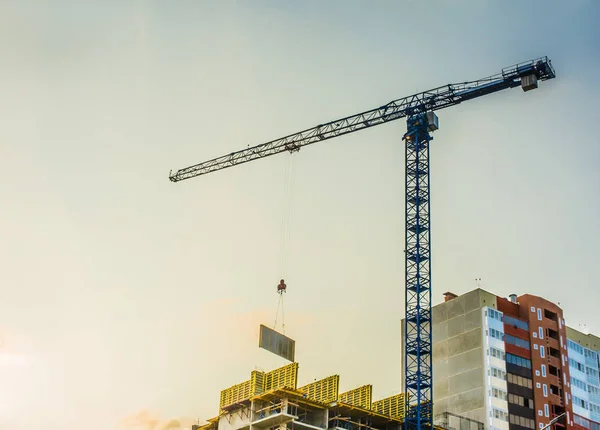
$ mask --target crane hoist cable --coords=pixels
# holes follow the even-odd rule
[[[280,277],[284,277],[289,275],[288,257],[291,253],[291,234],[293,213],[294,201],[294,195],[296,171],[296,157],[289,153],[286,162],[284,177],[282,206],[281,225],[280,239],[279,272]]]
[[[281,279],[277,287],[277,291],[279,296],[278,301],[274,325],[273,329],[277,331],[277,322],[281,313],[281,319],[282,333],[285,334],[284,294],[287,290],[284,278],[289,275],[290,268],[288,263],[291,252],[292,239],[291,232],[292,226],[294,195],[296,172],[296,158],[291,152],[287,157],[284,176],[281,224],[280,240],[279,271]]]

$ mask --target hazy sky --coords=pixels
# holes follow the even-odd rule
[[[256,347],[258,324],[273,324],[277,300],[275,288],[281,275],[287,280],[286,333],[296,339],[301,384],[338,372],[343,390],[372,382],[376,399],[399,392],[399,324],[404,308],[404,153],[401,138],[406,126],[403,120],[308,147],[294,155],[296,185],[285,195],[285,174],[290,155],[284,154],[177,184],[168,181],[169,171],[386,103],[392,99],[445,84],[480,78],[517,62],[548,54],[559,75],[533,92],[505,91],[439,112],[440,126],[431,145],[434,302],[448,289],[458,294],[471,290],[480,276],[484,288],[500,295],[531,293],[560,302],[570,325],[586,324],[599,334],[600,148],[597,126],[600,122],[600,4],[597,0],[545,1],[181,1],[0,1],[0,197],[4,203],[0,215],[0,427],[13,430],[78,428],[108,430],[136,426],[131,416],[150,422],[186,417],[205,419],[217,415],[219,390],[246,379],[255,367],[270,369],[285,363]],[[281,220],[285,201],[293,201],[286,273],[280,271]]]

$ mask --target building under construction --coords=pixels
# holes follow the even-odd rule
[[[372,401],[372,385],[365,385],[343,393],[339,392],[339,375],[331,376],[297,388],[299,364],[295,362],[269,372],[252,371],[249,380],[221,391],[218,416],[208,420],[207,425],[195,426],[193,430],[399,430],[403,428],[403,420],[405,412],[405,394],[399,394],[376,401]],[[472,430],[482,430],[483,426],[479,423],[446,414],[435,419],[445,426],[436,428],[456,428]]]

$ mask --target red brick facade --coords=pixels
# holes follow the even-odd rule
[[[534,398],[536,413],[536,423],[546,425],[553,418],[566,411],[569,417],[567,429],[574,429],[572,405],[569,401],[570,395],[570,380],[566,329],[562,309],[555,304],[537,296],[523,295],[518,298],[520,315],[529,322],[529,329],[533,378]],[[557,424],[552,427],[558,429],[565,429],[565,424]],[[547,411],[545,405],[548,405]]]
[[[549,423],[551,419],[567,411],[569,419],[567,424],[555,424],[552,429],[574,429],[572,407],[568,400],[567,394],[570,398],[570,381],[568,357],[566,328],[564,324],[562,309],[556,305],[540,297],[529,295],[523,295],[518,298],[516,302],[497,297],[497,308],[504,314],[528,323],[528,330],[513,324],[504,323],[506,353],[511,354],[531,360],[531,376],[533,384],[533,394],[536,429]],[[516,346],[507,340],[510,336],[528,340],[528,349]]]

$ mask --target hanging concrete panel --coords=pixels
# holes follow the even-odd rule
[[[292,339],[280,333],[261,324],[260,326],[259,347],[260,347],[281,357],[289,361],[293,362],[295,357],[295,341]]]

